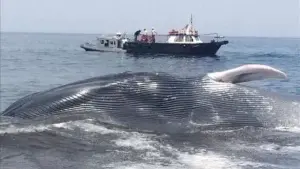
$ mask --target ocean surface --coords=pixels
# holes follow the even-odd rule
[[[136,169],[142,168],[157,169],[163,168],[178,169],[186,168],[201,169],[241,168],[250,169],[293,169],[300,168],[300,123],[293,127],[279,126],[269,130],[250,128],[223,131],[213,130],[183,135],[176,135],[145,133],[108,127],[100,124],[94,119],[71,121],[60,123],[50,123],[36,122],[29,124],[14,123],[12,119],[1,118],[0,123],[0,169],[54,168],[59,169],[68,168],[77,169],[86,168],[90,169],[101,168]],[[82,43],[94,40],[97,35],[71,34],[14,33],[1,33],[1,111],[5,110],[11,103],[24,96],[31,93],[52,88],[68,83],[96,76],[131,71],[135,72],[146,71],[154,72],[161,71],[182,77],[195,76],[215,71],[219,71],[250,63],[266,64],[284,71],[288,76],[289,80],[265,80],[246,83],[247,85],[284,94],[300,95],[300,39],[282,38],[227,37],[229,44],[221,47],[216,57],[165,57],[151,56],[137,57],[123,53],[108,53],[86,52],[78,46]]]

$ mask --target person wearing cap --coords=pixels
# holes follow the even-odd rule
[[[155,34],[157,34],[157,33],[152,26],[151,34],[152,32],[151,36],[153,36],[151,38],[153,43],[155,43]]]
[[[116,34],[116,38],[119,39],[120,39],[122,34],[120,33],[122,32],[117,32]]]
[[[147,42],[148,40],[147,34],[147,30],[145,29],[144,28],[142,35],[142,41]]]

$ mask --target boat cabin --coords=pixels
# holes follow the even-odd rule
[[[177,33],[179,34],[169,34],[168,38],[167,43],[183,43],[188,44],[199,43],[203,43],[200,39],[198,35],[194,35],[184,34]]]
[[[115,36],[111,37],[97,37],[97,47],[106,48],[123,48],[123,44],[128,41],[128,39],[124,37],[122,37],[122,34],[118,32]]]
[[[179,43],[190,44],[199,43],[203,43],[199,37],[198,32],[193,28],[192,24],[188,24],[182,29],[178,31],[173,29],[169,32],[168,37],[167,43]]]
[[[198,34],[198,31],[194,29],[192,20],[192,16],[191,15],[190,22],[189,24],[188,24],[183,28],[179,30],[174,30],[174,29],[169,32],[168,37],[167,43],[179,43],[190,44],[199,43],[203,43]]]

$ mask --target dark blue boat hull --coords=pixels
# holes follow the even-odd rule
[[[127,53],[144,54],[180,54],[187,55],[185,54],[192,55],[215,55],[222,45],[224,45],[228,44],[228,41],[218,41],[220,42],[215,42],[196,44],[180,44],[160,43],[154,43],[134,42],[128,42],[124,44],[124,49],[125,49]]]

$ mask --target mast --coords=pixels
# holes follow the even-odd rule
[[[190,25],[189,23],[186,29],[186,34],[193,34],[194,33],[193,22],[192,14],[191,13],[190,20]]]

